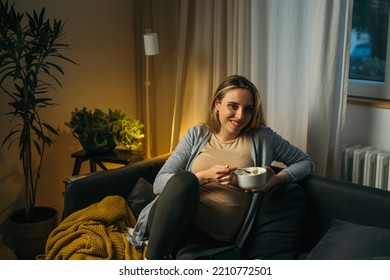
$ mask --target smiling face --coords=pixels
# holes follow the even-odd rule
[[[218,86],[211,99],[209,105],[208,119],[205,125],[211,132],[216,134],[220,139],[231,140],[236,138],[241,134],[248,132],[261,126],[266,124],[262,107],[260,94],[255,85],[246,78],[239,75],[230,75]]]
[[[221,124],[220,129],[216,134],[219,139],[223,141],[227,141],[235,139],[239,136],[243,128],[247,126],[250,122],[252,118],[254,107],[254,103],[253,96],[249,90],[241,88],[237,88],[229,90],[225,93],[222,99],[217,99],[215,102],[215,107],[218,111],[218,115],[220,123]]]

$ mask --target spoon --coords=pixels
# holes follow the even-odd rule
[[[252,171],[249,171],[245,169],[237,169],[238,171],[242,171],[246,173],[247,174],[258,174],[258,169],[257,168]]]

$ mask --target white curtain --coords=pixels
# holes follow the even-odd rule
[[[346,0],[278,0],[260,1],[252,0],[251,26],[261,26],[260,30],[252,30],[252,55],[254,63],[251,68],[251,76],[264,94],[264,103],[268,124],[290,141],[306,151],[316,161],[316,174],[334,177],[338,177],[341,136],[343,130],[346,101],[346,92],[349,51],[349,34],[352,11],[352,1]]]
[[[229,0],[216,0],[212,1],[206,0],[197,1],[181,0],[178,44],[176,82],[171,138],[170,151],[174,149],[180,138],[190,126],[205,120],[207,114],[208,102],[213,92],[220,82],[228,75],[236,73],[250,75],[250,55],[246,55],[244,59],[241,54],[250,53],[250,44],[246,43],[250,40],[250,5],[249,1]]]
[[[353,0],[195,0],[170,0],[170,6],[163,0],[151,0],[153,29],[159,34],[160,54],[155,60],[153,76],[154,92],[154,125],[153,130],[154,155],[173,150],[180,138],[189,127],[204,120],[207,112],[208,101],[219,82],[228,75],[233,74],[245,75],[253,81],[261,91],[268,125],[288,140],[307,152],[315,161],[317,174],[337,177],[340,146],[345,115],[348,53],[348,41]]]

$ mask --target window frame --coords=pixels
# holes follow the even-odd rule
[[[347,94],[349,99],[354,98],[365,99],[369,103],[371,99],[376,103],[381,100],[386,101],[390,101],[390,39],[390,14],[389,12],[388,30],[387,37],[386,60],[385,73],[384,82],[372,81],[367,80],[349,79],[348,83],[348,87]],[[388,108],[390,110],[390,104]]]

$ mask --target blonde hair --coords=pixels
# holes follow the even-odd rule
[[[262,107],[261,98],[260,94],[255,85],[246,78],[242,76],[237,75],[233,75],[226,78],[218,87],[212,97],[209,104],[209,108],[208,119],[205,124],[211,132],[215,133],[220,132],[221,126],[217,111],[215,107],[215,102],[218,100],[220,103],[228,91],[235,89],[246,89],[252,94],[254,103],[252,117],[249,124],[240,132],[243,133],[250,131],[252,129],[260,127],[262,125],[266,125]]]

